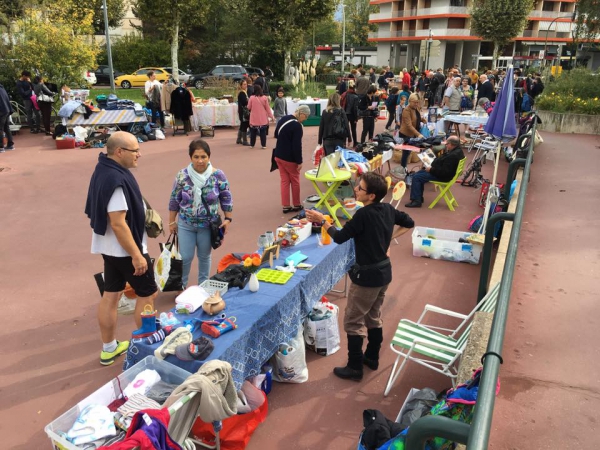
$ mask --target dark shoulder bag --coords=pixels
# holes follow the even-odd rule
[[[210,228],[211,236],[211,248],[215,249],[219,248],[222,244],[223,239],[224,237],[222,228],[220,228],[223,222],[221,217],[218,213],[216,216],[211,216],[210,209],[203,195],[202,194],[201,199],[209,217]]]

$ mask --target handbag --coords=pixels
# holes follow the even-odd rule
[[[182,282],[183,263],[182,258],[178,250],[178,236],[176,232],[170,235],[165,244],[160,244],[161,254],[161,258],[164,252],[168,259],[168,267],[163,267],[161,277],[159,278],[157,269],[155,272],[157,283],[163,292],[182,291],[184,290]],[[163,258],[163,264],[165,262]]]
[[[210,221],[211,241],[211,245],[212,249],[216,249],[220,247],[222,243],[224,237],[223,230],[221,226],[223,222],[221,217],[218,213],[216,216],[210,216],[210,210],[208,205],[203,195],[201,197],[205,209],[209,215]]]
[[[148,202],[143,196],[143,200],[146,206],[145,219],[145,227],[148,237],[155,238],[162,234],[164,235],[163,221],[159,214],[154,210]]]
[[[41,102],[54,103],[55,99],[54,100],[54,96],[48,95],[42,92],[37,96],[38,103],[39,102]]]

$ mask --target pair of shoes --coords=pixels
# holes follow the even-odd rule
[[[5,149],[4,148],[0,148],[0,153],[5,153]]]
[[[293,212],[297,212],[302,210],[304,209],[303,205],[294,205],[292,209]]]
[[[261,146],[261,149],[266,149],[266,147],[265,146]]]
[[[410,208],[419,208],[422,206],[422,202],[419,202],[415,200],[411,200],[411,202],[405,205],[405,207]]]
[[[3,150],[10,151],[15,150],[15,149],[14,145],[12,145],[5,147],[5,149]]]
[[[282,212],[285,214],[293,211],[293,208],[291,207],[283,207]]]
[[[116,358],[127,351],[129,346],[129,341],[120,341],[122,342],[117,341],[117,345],[116,349],[112,352],[108,352],[102,351],[100,361],[101,364],[107,366],[113,364]]]

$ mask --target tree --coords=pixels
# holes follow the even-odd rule
[[[374,13],[378,12],[379,6],[370,5],[370,0],[344,0],[346,7],[346,46],[364,46],[368,45],[368,33],[377,31],[377,24],[369,24],[369,16]]]
[[[291,63],[291,55],[302,48],[303,37],[307,34],[312,34],[312,24],[333,13],[335,0],[251,0],[243,0],[246,5],[245,10],[260,12],[256,14],[249,14],[249,20],[253,22],[270,44],[272,51],[282,56],[284,61],[286,83],[290,81],[289,70]]]
[[[171,64],[173,68],[172,73],[175,80],[178,80],[178,54],[180,41],[186,34],[194,24],[202,23],[210,5],[210,2],[199,0],[134,0],[134,14],[144,22],[149,23],[171,43]]]
[[[316,46],[327,44],[333,44],[341,42],[342,36],[341,23],[334,20],[333,13],[331,15],[318,21],[314,22],[311,30],[304,34],[304,47],[313,49],[313,41]]]
[[[534,0],[475,0],[473,7],[470,13],[472,20],[472,30],[483,39],[491,41],[494,46],[492,67],[496,67],[497,59],[501,51],[510,41],[521,33],[527,24],[527,19],[533,7]]]
[[[97,51],[96,47],[85,42],[83,37],[75,36],[73,27],[60,20],[49,21],[36,11],[27,11],[25,18],[17,21],[17,29],[21,31],[13,36],[15,43],[12,49],[8,53],[8,58],[18,61],[21,69],[28,69],[41,74],[50,81],[59,85],[66,84],[81,83],[83,72],[95,66]],[[83,26],[91,26],[91,17],[87,17],[88,23],[81,22]]]
[[[114,67],[126,73],[131,73],[142,67],[168,66],[170,61],[170,45],[167,41],[155,39],[146,39],[139,35],[132,34],[124,36],[114,41],[111,46],[112,57]],[[105,61],[106,55],[102,53],[101,60]]]
[[[573,35],[576,42],[599,40],[600,34],[600,0],[578,0],[576,6],[577,15],[575,29]]]

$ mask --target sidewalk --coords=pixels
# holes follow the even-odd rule
[[[100,258],[90,254],[90,225],[83,213],[89,180],[99,152],[94,150],[54,150],[52,139],[22,132],[16,139],[17,150],[0,155],[0,247],[0,294],[3,316],[0,383],[0,426],[4,448],[26,450],[50,447],[42,427],[121,372],[121,360],[108,368],[98,363],[100,341],[95,315],[99,296],[93,277],[102,267]],[[529,192],[504,354],[501,393],[497,401],[491,448],[546,448],[551,441],[559,448],[569,448],[577,435],[580,448],[594,448],[590,438],[598,430],[592,410],[599,391],[595,344],[599,318],[591,283],[598,278],[598,244],[593,233],[600,225],[595,203],[598,167],[598,137],[543,134],[546,141],[536,155]],[[361,384],[337,379],[331,373],[332,367],[345,363],[345,350],[326,358],[308,352],[309,382],[299,385],[276,384],[269,398],[269,416],[254,435],[247,449],[355,449],[365,408],[377,408],[394,419],[410,387],[446,388],[449,380],[410,363],[386,399],[382,394],[394,357],[385,345],[379,371],[367,371]],[[213,253],[214,264],[229,251],[252,251],[258,235],[284,221],[279,204],[279,174],[269,174],[270,152],[234,145],[236,129],[217,128],[215,138],[207,140],[211,146],[213,166],[223,169],[231,182],[235,206],[235,221],[223,247]],[[384,342],[388,342],[400,317],[416,319],[427,302],[459,311],[471,310],[475,297],[480,266],[414,258],[409,234],[392,245],[394,279],[384,305]],[[143,143],[140,164],[134,173],[147,199],[165,216],[174,174],[189,163],[187,145],[194,136],[167,136],[167,140]],[[481,209],[477,205],[479,190],[457,186],[453,190],[461,207],[451,213],[441,201],[432,211],[425,208],[409,211],[417,224],[461,231]],[[305,169],[316,144],[318,127],[306,127],[304,142]],[[122,340],[132,332],[132,316],[119,317],[118,336]],[[160,312],[172,307],[175,294],[160,294],[156,304]],[[302,198],[314,193],[310,184],[302,178]],[[344,310],[346,300],[336,293],[330,297]],[[150,255],[157,255],[159,239],[150,241]],[[493,165],[484,165],[484,176],[491,177]],[[505,179],[506,163],[500,165],[499,180]],[[425,191],[426,201],[434,198],[432,186]],[[585,343],[574,350],[567,343]],[[383,122],[376,124],[376,132],[382,132]],[[577,148],[577,157],[565,150]]]

